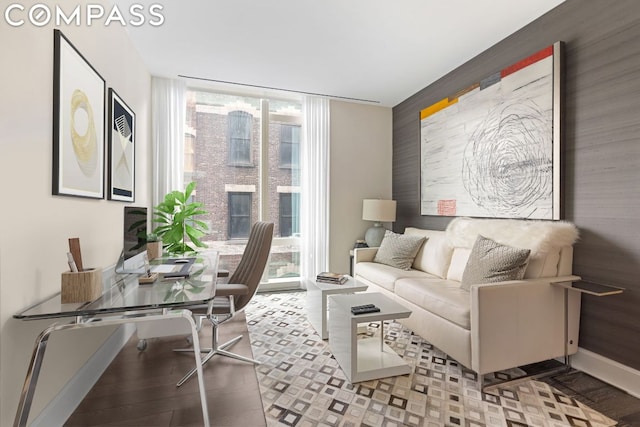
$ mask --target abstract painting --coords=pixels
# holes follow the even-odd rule
[[[104,137],[105,81],[99,74],[59,30],[54,30],[54,107],[53,130],[53,167],[52,194],[104,199]]]
[[[422,110],[420,114],[421,130],[421,215],[543,219],[561,219],[560,171],[560,74],[561,42],[557,42]]]
[[[133,202],[135,198],[135,114],[111,87],[108,94],[109,105],[108,121],[109,127],[108,133],[109,139],[109,186],[108,199],[113,200]]]

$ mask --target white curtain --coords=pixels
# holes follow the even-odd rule
[[[183,190],[185,121],[186,107],[186,85],[184,81],[178,80],[152,77],[152,145],[153,149],[152,206],[155,206],[162,201],[167,193],[176,190]]]
[[[329,141],[330,137],[329,110],[329,100],[324,98],[304,97],[302,104],[302,112],[303,116],[301,158],[302,163],[301,192],[301,261],[301,283],[305,288],[305,280],[313,280],[318,272],[328,271],[329,224]]]

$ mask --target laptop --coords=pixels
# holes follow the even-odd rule
[[[151,270],[154,273],[162,273],[164,278],[172,278],[189,277],[191,268],[197,258],[194,257],[185,257],[181,258],[169,258],[162,261],[162,264],[153,266]]]

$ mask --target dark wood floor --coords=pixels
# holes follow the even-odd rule
[[[87,427],[92,426],[151,426],[155,427],[174,426],[203,426],[198,383],[195,377],[178,389],[175,384],[195,364],[192,353],[174,354],[171,349],[189,347],[184,337],[154,339],[148,340],[148,346],[145,352],[139,352],[136,347],[138,341],[134,335],[65,424],[69,426]],[[216,356],[204,370],[207,399],[212,426],[248,426],[257,427],[266,425],[257,379],[253,365],[227,358]],[[220,339],[222,343],[238,335],[243,335],[242,339],[232,347],[232,351],[248,357],[252,357],[245,317],[241,314],[221,328]],[[201,346],[210,346],[211,328],[205,326],[200,334]]]
[[[185,338],[156,339],[150,340],[146,351],[140,352],[136,349],[137,341],[135,334],[66,423],[65,426],[155,426],[202,426],[202,417],[197,382],[194,378],[179,389],[174,385],[193,365],[193,358],[190,353],[178,355],[170,351],[174,348],[185,347]],[[204,369],[210,416],[212,426],[260,427],[266,425],[255,371],[252,365],[225,358],[219,358]],[[549,378],[541,379],[566,394],[619,422],[619,427],[640,427],[640,400],[584,373],[574,370]],[[251,357],[251,350],[244,315],[228,323],[221,330],[221,342],[241,334],[244,338],[232,348],[236,352]],[[201,333],[201,342],[204,347],[210,342],[210,328],[205,328]],[[543,365],[535,368],[547,368]]]
[[[587,405],[612,419],[618,421],[618,427],[640,427],[640,399],[634,397],[591,376],[579,371],[573,370],[567,373],[548,378],[542,380],[567,395]]]
[[[521,367],[528,375],[534,375],[546,372],[560,372],[550,376],[544,376],[537,379],[550,385],[568,396],[617,421],[619,427],[640,427],[640,399],[635,398],[627,393],[578,370],[568,369],[561,362],[554,360],[547,361]]]

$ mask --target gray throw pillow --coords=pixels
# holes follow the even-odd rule
[[[461,288],[468,291],[470,290],[470,285],[477,284],[492,283],[511,280],[519,280],[523,278],[525,273],[530,253],[530,249],[521,249],[503,245],[482,236],[478,236],[470,255],[461,279]]]
[[[416,256],[426,238],[422,236],[398,234],[387,230],[379,248],[374,258],[374,262],[384,264],[404,270],[410,270]]]

